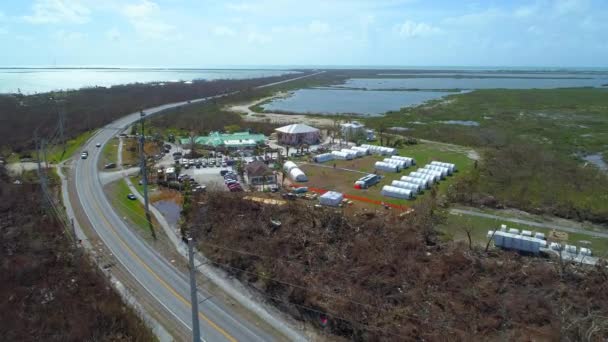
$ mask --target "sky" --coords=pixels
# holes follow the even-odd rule
[[[0,5],[0,66],[94,66],[183,67],[333,65],[420,66],[507,66],[608,67],[608,0],[602,0],[488,0],[484,1],[452,0],[222,0],[1,0]]]

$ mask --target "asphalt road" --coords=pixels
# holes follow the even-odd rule
[[[149,293],[183,324],[183,328],[191,330],[191,311],[188,278],[157,253],[130,230],[125,223],[115,212],[103,191],[97,165],[103,146],[114,136],[118,134],[125,128],[140,118],[139,113],[133,113],[102,128],[81,150],[89,150],[88,160],[77,159],[75,175],[76,179],[76,190],[81,205],[93,228],[117,259]],[[248,323],[239,319],[230,309],[211,299],[206,299],[199,291],[199,318],[201,329],[201,336],[204,341],[273,341],[274,337]],[[145,110],[148,116],[169,108],[186,104],[186,101]],[[102,143],[102,148],[96,148],[95,143]]]

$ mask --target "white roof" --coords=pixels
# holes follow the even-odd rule
[[[316,132],[320,131],[316,128],[303,124],[294,124],[290,125],[277,128],[276,131],[277,131],[284,133],[294,134],[307,133]]]

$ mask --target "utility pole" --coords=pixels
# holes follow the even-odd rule
[[[149,221],[149,205],[147,181],[147,176],[145,155],[144,151],[145,141],[145,128],[144,124],[145,120],[145,113],[142,111],[140,111],[141,120],[141,127],[140,148],[141,168],[144,198],[146,216]]]
[[[192,314],[192,322],[193,342],[200,342],[200,331],[198,313],[198,301],[196,281],[196,271],[194,265],[194,254],[193,249],[194,241],[192,237],[188,237],[187,242],[188,240],[189,265],[190,275],[191,304]]]

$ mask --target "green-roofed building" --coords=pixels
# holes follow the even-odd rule
[[[251,148],[265,143],[266,136],[262,134],[252,134],[248,132],[222,133],[213,132],[206,136],[199,136],[195,138],[195,144],[215,147],[220,148],[238,149]],[[187,145],[191,143],[190,138],[182,138],[179,142],[183,145]]]

